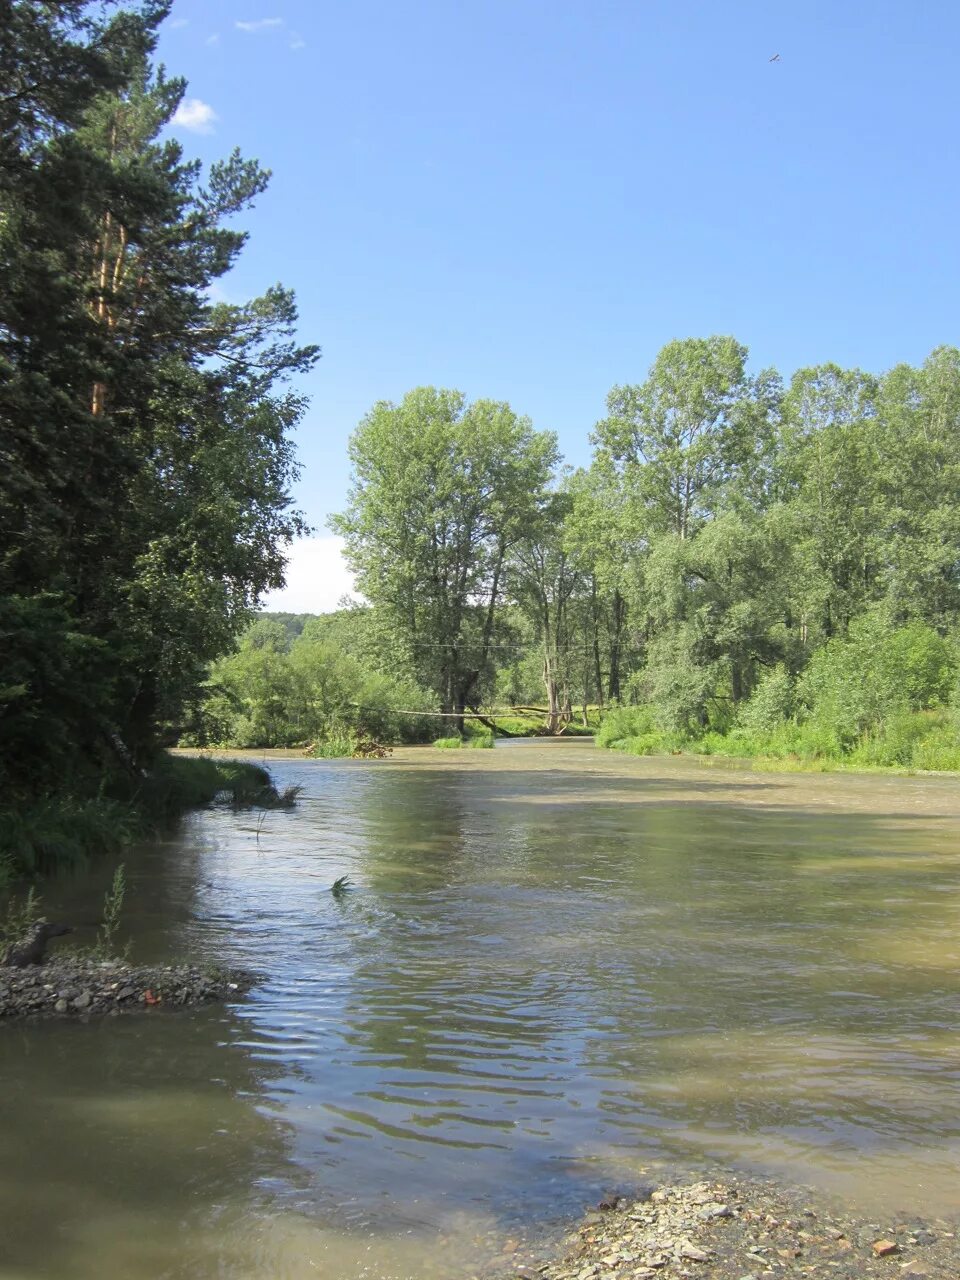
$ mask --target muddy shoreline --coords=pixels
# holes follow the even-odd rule
[[[553,1252],[519,1249],[490,1273],[519,1280],[737,1280],[775,1280],[780,1277],[801,1276],[857,1280],[866,1277],[926,1277],[930,1280],[956,1280],[960,1274],[960,1217],[923,1219],[909,1214],[861,1215],[809,1188],[791,1187],[779,1181],[725,1172],[718,1177],[671,1181],[625,1197],[608,1196],[589,1212]]]
[[[106,1016],[163,1009],[192,1007],[239,998],[255,984],[255,975],[243,970],[228,970],[194,965],[142,966],[119,960],[100,961],[94,958],[63,956],[42,965],[23,968],[0,966],[0,1024],[23,1019]]]

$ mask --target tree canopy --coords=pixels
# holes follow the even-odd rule
[[[548,486],[558,456],[553,434],[537,431],[506,404],[482,399],[469,404],[460,392],[424,387],[410,392],[399,405],[380,403],[372,409],[353,435],[349,449],[355,475],[348,507],[331,525],[346,538],[347,556],[361,592],[386,611],[421,683],[437,693],[443,713],[457,715],[481,697],[497,635],[498,608],[506,597],[511,553],[539,518],[546,503]]]
[[[230,647],[263,591],[283,582],[283,546],[305,528],[288,495],[297,470],[290,435],[305,406],[288,381],[316,361],[317,348],[297,344],[294,295],[279,286],[243,305],[214,302],[210,287],[234,265],[247,237],[232,224],[263,193],[269,175],[237,152],[205,172],[164,132],[184,93],[185,84],[150,66],[158,28],[168,4],[113,5],[25,2],[0,10],[0,641],[5,658],[0,683],[0,786],[26,798],[57,789],[99,787],[105,775],[138,774],[150,761],[213,658]]]

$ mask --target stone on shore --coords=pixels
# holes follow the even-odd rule
[[[833,1280],[866,1280],[870,1277],[916,1276],[934,1280],[958,1280],[960,1271],[956,1224],[943,1223],[937,1232],[921,1221],[891,1222],[880,1228],[829,1203],[810,1207],[810,1188],[796,1190],[765,1179],[729,1176],[721,1182],[701,1181],[658,1187],[639,1199],[621,1202],[603,1212],[589,1211],[564,1247],[563,1256],[544,1263],[529,1255],[514,1275],[535,1274],[542,1280],[713,1280],[778,1280],[782,1277],[829,1277]]]
[[[0,967],[0,1019],[48,1017],[72,1017],[201,1005],[234,999],[248,991],[254,982],[254,976],[244,971],[213,970],[194,965],[158,966],[135,966],[120,960],[105,961],[67,953],[44,965],[25,968]]]

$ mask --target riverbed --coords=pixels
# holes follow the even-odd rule
[[[298,809],[256,814],[216,808],[190,817],[176,834],[128,853],[125,925],[137,963],[193,959],[259,972],[253,993],[225,1007],[0,1027],[0,1278],[187,1277],[462,1277],[533,1236],[548,1242],[597,1197],[687,1171],[729,1169],[800,1182],[863,1214],[960,1214],[960,785],[954,777],[765,774],[726,764],[624,757],[564,741],[499,743],[494,751],[399,750],[387,761],[320,761],[267,753],[278,786],[304,786]],[[44,907],[92,936],[113,863],[49,884]],[[337,897],[330,888],[343,875],[354,885]]]

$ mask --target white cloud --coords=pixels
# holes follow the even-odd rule
[[[198,133],[212,133],[218,117],[216,113],[210,105],[197,98],[185,98],[178,107],[172,118],[171,124]]]
[[[261,606],[264,610],[301,613],[322,613],[337,610],[339,600],[345,595],[358,599],[353,578],[342,556],[343,539],[333,535],[298,540],[289,550],[286,576],[287,584],[282,590],[270,592],[263,600]]]
[[[214,46],[218,44],[220,40],[220,33],[213,33],[205,39],[205,44],[209,46]]]
[[[256,33],[270,29],[280,27],[284,25],[284,20],[281,18],[264,18],[264,19],[248,21],[236,21],[234,26],[238,29],[247,33]]]
[[[169,30],[175,30],[183,28],[189,25],[189,19],[183,18],[177,18],[170,21],[169,26]]]

